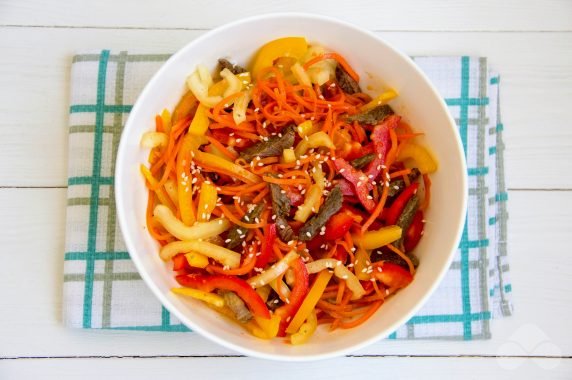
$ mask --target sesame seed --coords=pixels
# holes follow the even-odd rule
[[[227,244],[231,242],[231,239],[227,239],[226,238],[225,243],[227,243]]]
[[[396,185],[392,187],[396,190],[399,190],[399,186]]]
[[[342,168],[338,171],[341,173],[342,173],[346,170],[343,168]]]
[[[281,229],[285,229],[286,228],[285,225],[282,224],[278,227]]]
[[[310,232],[306,232],[306,235],[309,237],[311,237],[311,233]]]

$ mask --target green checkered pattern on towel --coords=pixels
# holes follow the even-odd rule
[[[115,157],[122,128],[134,102],[144,86],[169,55],[165,54],[139,54],[104,50],[74,56],[72,68],[71,91],[66,245],[64,260],[64,323],[69,327],[157,331],[189,331],[156,300],[138,275],[126,251],[116,220],[113,183]],[[499,97],[500,77],[488,69],[486,58],[456,57],[418,57],[414,60],[428,75],[444,97],[457,123],[467,158],[470,189],[468,215],[460,245],[454,261],[442,284],[419,313],[388,338],[393,339],[490,339],[490,319],[511,315],[512,309],[506,241],[507,195],[504,179],[502,125],[500,118]]]

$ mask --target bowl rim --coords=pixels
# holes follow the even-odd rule
[[[188,50],[197,44],[227,30],[243,24],[255,23],[262,20],[290,18],[297,19],[308,19],[332,23],[367,35],[394,52],[412,69],[417,72],[436,98],[449,121],[449,127],[453,129],[457,147],[455,159],[460,161],[463,172],[460,177],[462,192],[462,206],[459,211],[457,229],[454,234],[455,247],[460,241],[466,218],[468,195],[468,185],[466,160],[461,139],[454,120],[443,98],[423,71],[415,64],[411,58],[380,37],[368,30],[346,21],[334,17],[300,12],[272,12],[238,19],[212,29],[189,42],[170,57],[157,71],[147,83],[135,102],[123,129],[117,152],[115,172],[115,190],[116,214],[120,229],[128,252],[138,272],[146,285],[166,308],[180,320],[194,331],[222,346],[252,357],[272,360],[297,362],[321,360],[340,356],[363,348],[388,336],[409,320],[427,301],[442,281],[450,266],[455,254],[455,248],[450,251],[445,264],[440,270],[431,285],[410,310],[395,321],[387,328],[354,345],[326,353],[305,355],[287,355],[262,352],[230,342],[219,336],[204,329],[199,325],[187,319],[183,312],[174,306],[171,302],[151,279],[144,266],[135,252],[133,238],[127,234],[127,223],[123,198],[125,191],[124,180],[120,173],[123,163],[127,159],[126,150],[126,135],[132,127],[133,121],[142,102],[140,100],[149,96],[151,90],[173,63]]]

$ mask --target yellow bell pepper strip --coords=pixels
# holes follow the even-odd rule
[[[438,166],[437,162],[426,148],[422,146],[412,142],[408,142],[402,146],[399,152],[397,160],[399,161],[403,161],[408,159],[412,159],[415,163],[415,165],[419,170],[422,174],[426,174],[435,172]]]
[[[234,314],[232,310],[226,306],[221,307],[217,307],[211,304],[206,303],[206,305],[220,314],[229,319],[246,330],[249,333],[257,338],[266,340],[271,339],[266,333],[256,322],[251,320],[246,323],[241,323],[236,319]]]
[[[196,70],[187,78],[187,85],[189,89],[193,94],[200,102],[202,104],[208,107],[213,107],[220,102],[224,98],[221,96],[208,96],[208,90],[212,83],[212,78],[207,68],[202,65],[198,65]]]
[[[371,264],[370,260],[370,256],[366,250],[358,244],[358,248],[355,255],[355,263],[354,268],[356,275],[359,280],[366,281],[371,279],[371,273],[367,273],[368,269]]]
[[[266,302],[269,296],[272,289],[269,285],[261,287],[257,288],[256,287],[256,292],[258,293],[263,300],[265,302]]]
[[[281,319],[278,315],[274,314],[269,320],[267,319],[261,318],[257,316],[253,316],[256,322],[269,338],[273,338],[277,336],[279,329]]]
[[[191,91],[187,91],[182,97],[178,104],[176,106],[172,114],[171,119],[171,123],[174,124],[188,116],[190,116],[197,106],[198,105],[198,101]]]
[[[284,163],[291,163],[296,161],[296,156],[293,148],[288,148],[283,150],[282,161]]]
[[[247,108],[251,99],[251,95],[250,91],[246,91],[242,95],[235,99],[233,109],[233,119],[236,125],[240,124],[246,120],[246,114]]]
[[[178,186],[177,187],[180,213],[182,222],[186,225],[189,226],[193,225],[196,220],[195,212],[192,197],[192,180],[190,177],[190,167],[192,159],[192,151],[199,148],[199,146],[208,142],[204,136],[196,136],[188,133],[183,137],[183,141],[176,161],[176,173]]]
[[[190,252],[184,255],[188,263],[191,267],[202,268],[204,268],[208,266],[209,262],[208,257],[199,253],[195,252]]]
[[[220,149],[213,144],[212,143],[205,147],[205,152],[213,154],[228,161],[232,162],[232,159],[221,151]]]
[[[285,333],[291,334],[296,333],[300,328],[303,322],[307,319],[309,315],[314,309],[334,273],[326,270],[319,273],[314,283],[300,307],[288,326]]]
[[[309,187],[305,197],[304,203],[298,207],[294,216],[294,220],[305,223],[312,213],[317,213],[322,195],[322,190],[319,185],[314,184]]]
[[[142,135],[141,141],[141,146],[144,148],[150,148],[150,149],[161,146],[166,146],[168,142],[168,137],[166,133],[160,132],[147,132]]]
[[[203,168],[214,169],[239,179],[247,183],[252,184],[261,182],[262,180],[259,176],[245,169],[240,166],[221,158],[216,155],[195,150],[194,152],[194,161]]]
[[[302,344],[308,341],[308,340],[313,334],[317,328],[317,320],[316,311],[312,310],[305,323],[303,323],[298,332],[294,333],[290,337],[291,344],[296,345]]]
[[[227,83],[227,87],[223,94],[223,98],[226,98],[241,91],[242,89],[242,81],[228,69],[226,68],[221,71],[220,75],[225,79]]]
[[[176,281],[182,286],[209,292],[213,291],[214,289],[227,290],[235,293],[242,299],[254,316],[269,320],[271,317],[270,313],[265,303],[251,286],[245,281],[235,276],[215,275],[184,274],[176,276]]]
[[[348,270],[346,266],[342,265],[337,265],[334,269],[334,274],[339,278],[346,281],[347,288],[352,292],[351,300],[356,300],[362,298],[366,292],[359,280],[350,270]]]
[[[217,200],[217,193],[216,186],[209,182],[203,182],[201,186],[199,197],[198,207],[197,212],[197,220],[200,222],[205,222],[209,220],[212,212],[215,209]]]
[[[298,125],[297,130],[300,137],[304,138],[305,136],[309,136],[320,131],[320,128],[310,120],[307,120]]]
[[[308,149],[317,148],[321,146],[325,146],[327,148],[334,149],[336,148],[334,144],[328,135],[324,132],[320,131],[313,134],[303,139],[298,144],[295,149],[296,157],[300,158],[300,156],[304,155]]]
[[[208,93],[209,96],[222,96],[225,92],[228,86],[228,82],[224,79],[223,79],[218,82],[214,84],[209,88]],[[242,85],[242,89],[248,88],[251,83],[251,76],[249,72],[240,73],[235,75],[241,81]]]
[[[317,148],[322,146],[331,149],[335,149],[335,147],[329,136],[325,132],[321,131],[313,134],[301,140],[296,147],[295,152],[298,159],[307,152],[306,151],[312,148]]]
[[[338,260],[333,258],[328,258],[330,259],[321,259],[307,263],[306,268],[309,274],[313,274],[321,272],[326,269],[334,269],[337,265],[342,265],[341,261]]]
[[[215,294],[195,289],[189,288],[172,288],[171,291],[176,294],[180,295],[187,296],[200,300],[213,305],[217,307],[223,307],[225,304],[223,298]]]
[[[302,85],[311,87],[312,85],[310,78],[307,73],[299,62],[295,62],[291,67],[291,70],[298,83]]]
[[[153,214],[155,217],[167,231],[180,240],[185,240],[204,239],[218,235],[230,228],[231,224],[226,218],[220,218],[203,223],[196,224],[192,226],[188,226],[182,223],[167,206],[160,204],[155,207]]]
[[[277,293],[279,293],[283,295],[287,298],[289,298],[291,293],[290,289],[284,281],[282,281],[278,282],[277,279],[272,279],[274,280],[270,281],[268,285]]]
[[[266,333],[260,326],[256,324],[256,322],[251,320],[244,324],[243,325],[244,327],[249,333],[257,338],[267,340],[272,339]]]
[[[273,66],[275,60],[281,57],[291,57],[300,60],[306,53],[308,49],[308,45],[306,39],[303,37],[286,37],[271,41],[261,47],[256,55],[252,68],[252,73],[255,78],[258,76],[262,69]]]
[[[389,90],[382,93],[376,97],[366,104],[362,106],[359,110],[361,112],[367,111],[376,107],[380,105],[384,104],[397,97],[398,93],[394,90]]]
[[[205,241],[195,240],[191,240],[187,241],[175,241],[167,244],[160,249],[160,256],[163,260],[167,260],[179,253],[196,252],[212,259],[231,269],[234,269],[240,266],[241,255],[238,253],[217,245]]]
[[[364,248],[362,249],[370,250],[378,248],[384,246],[397,240],[402,236],[402,230],[399,226],[393,225],[383,227],[378,230],[374,231],[368,231],[364,233],[361,239],[357,236],[353,236],[353,240],[357,242]]]
[[[306,266],[308,273],[316,273],[324,271],[326,269],[334,269],[334,274],[340,279],[345,281],[352,294],[352,300],[359,299],[365,294],[365,290],[362,286],[357,277],[339,260],[332,258],[327,259],[320,259],[306,264]]]
[[[252,277],[247,280],[248,284],[255,288],[263,286],[270,283],[270,282],[278,277],[288,269],[290,264],[294,261],[300,257],[295,251],[290,251],[290,252],[264,272]]]
[[[168,179],[167,179],[165,183],[164,188],[169,197],[173,203],[174,204],[178,204],[178,192],[176,182],[170,178]]]
[[[161,118],[163,123],[163,127],[164,129],[167,134],[170,132],[172,125],[170,112],[166,109],[164,109],[161,114]]]
[[[170,198],[166,192],[163,187],[158,187],[155,192],[160,202],[167,207],[168,210],[175,210],[175,207]],[[148,168],[141,164],[140,166],[140,170],[143,175],[151,187],[157,187],[158,182],[153,176],[151,172]]]
[[[325,176],[323,172],[321,164],[317,163],[313,168],[311,171],[312,171],[312,177],[314,181],[315,184],[319,186],[322,191],[324,190],[325,186]]]
[[[206,114],[206,108],[204,105],[200,104],[197,108],[196,112],[189,127],[188,132],[193,135],[204,135],[208,129],[210,123],[208,118]]]

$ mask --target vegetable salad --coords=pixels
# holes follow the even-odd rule
[[[362,91],[358,74],[342,55],[306,41],[304,37],[286,37],[269,42],[260,48],[252,63],[243,67],[221,58],[214,73],[202,64],[195,67],[186,82],[188,89],[172,112],[165,110],[155,118],[156,130],[143,134],[142,147],[150,148],[149,165],[140,167],[148,188],[147,229],[160,245],[160,257],[172,266],[178,286],[171,291],[181,296],[197,299],[262,340],[283,337],[289,344],[302,344],[309,339],[320,324],[327,324],[330,330],[351,328],[362,324],[380,308],[386,299],[412,282],[419,262],[414,253],[424,231],[424,214],[430,203],[430,174],[437,169],[437,163],[427,149],[416,141],[419,135],[387,104],[398,95],[391,89],[372,97]]]

